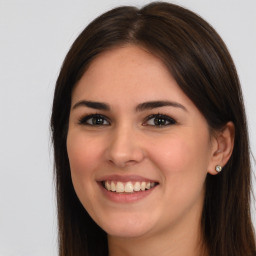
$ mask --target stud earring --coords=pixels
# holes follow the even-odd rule
[[[218,165],[215,167],[215,169],[218,173],[221,172],[222,168],[222,166]]]

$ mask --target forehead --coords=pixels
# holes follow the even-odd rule
[[[128,79],[131,84],[133,80],[148,80],[150,81],[152,77],[159,75],[163,76],[164,74],[170,78],[172,78],[162,61],[147,50],[141,47],[134,45],[129,44],[110,49],[102,53],[93,60],[90,64],[87,70],[84,75],[85,79],[90,79],[95,78],[102,79],[111,79],[112,82],[115,82],[117,78]],[[102,76],[98,77],[99,72]]]
[[[94,59],[74,89],[72,100],[80,100],[84,97],[93,100],[117,103],[121,100],[128,103],[132,102],[137,103],[144,101],[161,100],[190,101],[180,88],[166,67],[160,59],[141,47],[131,45],[127,45],[116,48],[104,52]]]

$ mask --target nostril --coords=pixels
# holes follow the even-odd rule
[[[137,131],[133,131],[128,127],[127,129],[127,125],[121,127],[120,126],[114,135],[113,133],[113,137],[109,138],[109,143],[107,147],[106,148],[106,157],[109,162],[110,163],[115,165],[121,168],[135,164],[141,161],[144,157],[144,153],[142,149],[141,145],[136,138],[136,135],[133,133]]]
[[[120,168],[123,168],[131,166],[141,162],[144,158],[144,154],[141,152],[142,153],[128,154],[118,154],[112,155],[109,157],[108,158],[108,162],[111,164],[116,166]]]

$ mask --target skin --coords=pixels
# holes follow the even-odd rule
[[[82,204],[98,225],[107,232],[109,244],[109,255],[153,255],[184,256],[203,255],[203,238],[201,237],[200,224],[205,188],[205,180],[207,173],[216,174],[214,169],[217,164],[224,165],[230,156],[232,149],[232,124],[217,135],[213,136],[209,133],[209,128],[205,119],[193,103],[181,90],[160,59],[138,46],[127,45],[104,52],[93,61],[73,90],[67,141],[67,147],[71,170],[72,181],[76,192]],[[134,175],[159,182],[149,195],[141,199],[130,202],[114,202],[105,196],[99,184],[102,178],[111,175],[127,176]],[[165,101],[172,102],[172,106],[163,106],[150,109],[138,109],[139,104],[153,101]],[[99,114],[104,116],[102,125],[91,125],[94,119],[89,119],[81,123],[80,119],[92,114]],[[163,126],[155,125],[156,118],[147,118],[160,113],[176,120],[170,123],[165,119]],[[108,105],[110,109],[100,109],[80,103],[83,101],[90,101],[103,103]]]

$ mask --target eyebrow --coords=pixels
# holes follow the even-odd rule
[[[77,102],[72,108],[72,110],[77,108],[78,107],[84,106],[87,107],[99,110],[103,110],[108,111],[110,110],[110,106],[108,104],[99,102],[89,101],[84,100]]]
[[[135,112],[139,112],[156,108],[168,106],[179,108],[187,112],[187,109],[181,104],[176,102],[170,101],[148,101],[150,102],[145,102],[138,105],[137,106],[135,110],[137,111]],[[110,111],[110,105],[106,103],[101,102],[97,102],[91,101],[82,100],[78,102],[72,107],[72,110],[82,106],[91,108],[95,109],[100,110]]]
[[[179,108],[187,112],[187,109],[181,104],[176,102],[170,101],[151,101],[143,103],[140,104],[136,107],[136,111],[142,111],[156,108],[168,106]]]

